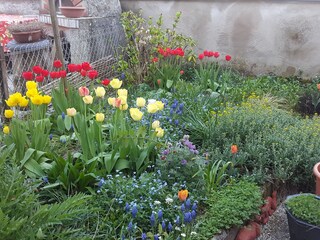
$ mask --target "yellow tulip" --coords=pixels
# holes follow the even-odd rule
[[[33,96],[39,95],[38,90],[36,89],[30,89],[26,92],[26,96],[30,98],[35,97]]]
[[[66,111],[68,116],[72,117],[76,115],[77,112],[75,108],[67,108]]]
[[[118,92],[118,96],[123,96],[127,97],[128,93],[127,89],[118,89],[117,94]]]
[[[129,113],[130,111],[130,115],[134,121],[140,121],[142,119],[143,113],[144,112],[142,112],[137,108],[130,108]]]
[[[5,134],[9,134],[10,132],[10,128],[8,126],[4,126],[3,129],[3,133]]]
[[[140,97],[139,96],[136,100],[136,103],[137,107],[144,107],[146,103],[146,100],[144,98]]]
[[[105,87],[97,87],[95,90],[96,96],[99,97],[103,98],[104,97],[106,92],[104,88]]]
[[[119,108],[119,109],[123,111],[123,110],[127,110],[128,108],[128,104],[121,104]]]
[[[155,129],[160,127],[160,122],[157,120],[152,123],[152,128]]]
[[[19,102],[18,104],[20,107],[24,107],[28,106],[29,100],[24,97],[22,97]]]
[[[155,129],[156,135],[156,136],[160,138],[164,136],[164,130],[160,127]]]
[[[37,89],[37,83],[34,81],[28,81],[27,80],[26,85],[27,90],[36,89]]]
[[[111,87],[115,89],[119,89],[121,87],[122,83],[122,81],[118,80],[120,79],[114,78],[110,83]]]
[[[108,104],[112,106],[114,106],[115,100],[115,98],[108,98]]]
[[[151,103],[147,105],[147,109],[148,113],[156,113],[158,110],[158,105],[157,107],[156,103]]]
[[[105,115],[102,113],[96,113],[96,121],[99,122],[103,122],[105,118]]]
[[[127,104],[127,97],[125,96],[120,96],[117,98],[121,100],[121,105]]]
[[[156,101],[155,104],[157,105],[158,109],[159,110],[163,110],[164,108],[164,103],[161,101]]]
[[[17,92],[9,96],[8,100],[6,100],[6,104],[10,107],[14,107],[18,105],[22,97],[21,93]]]
[[[92,104],[93,102],[93,97],[90,95],[86,95],[88,96],[85,96],[82,98],[84,103],[87,104]]]
[[[42,98],[43,102],[43,104],[49,104],[51,102],[52,98],[52,97],[48,95],[44,95]]]
[[[12,110],[5,110],[4,114],[6,118],[10,119],[11,118],[13,117],[14,113],[14,111]]]
[[[32,97],[31,98],[31,102],[35,105],[41,105],[43,103],[43,99],[41,95],[36,95]]]

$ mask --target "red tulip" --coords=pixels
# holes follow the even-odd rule
[[[214,52],[214,57],[217,58],[221,55],[220,54],[219,52]]]
[[[62,66],[62,62],[60,60],[56,60],[53,62],[53,66],[56,68],[61,68]]]
[[[204,56],[209,57],[209,52],[206,50],[203,52]]]
[[[225,57],[226,61],[230,61],[231,60],[231,56],[230,55],[226,55]]]
[[[42,70],[42,68],[41,67],[37,65],[38,66],[34,66],[32,69],[32,71],[36,74],[41,74]]]
[[[38,82],[43,82],[44,80],[44,76],[43,75],[40,75],[36,76],[35,80]]]
[[[58,72],[52,71],[54,72],[50,72],[50,77],[53,79],[60,78],[60,73]]]
[[[89,64],[91,63],[85,62],[84,61],[81,65],[83,70],[88,71],[92,69],[91,65]]]
[[[77,70],[77,65],[75,64],[68,64],[68,68],[69,72],[76,72]]]
[[[49,71],[44,69],[43,69],[41,73],[43,77],[48,77],[49,75]]]
[[[180,75],[183,75],[184,73],[184,71],[182,70],[180,70]]]
[[[214,52],[213,51],[209,51],[208,53],[208,57],[213,57],[214,56]]]
[[[105,79],[100,82],[105,86],[109,85],[110,81],[109,79]]]
[[[238,148],[237,145],[232,145],[231,148],[231,152],[232,154],[236,154],[238,152]]]
[[[82,65],[81,64],[77,64],[76,66],[76,70],[77,72],[81,72],[82,68]]]
[[[158,62],[159,59],[156,57],[155,56],[152,60],[153,63]]]
[[[22,76],[26,81],[31,80],[35,79],[34,78],[34,76],[32,72],[24,72],[23,71]]]
[[[67,70],[61,70],[60,72],[59,70],[60,77],[64,77],[62,78],[66,77],[67,72],[65,71]]]
[[[92,80],[98,76],[98,72],[95,70],[92,70],[88,71],[88,72],[87,76]]]
[[[90,92],[88,88],[84,86],[83,86],[79,88],[78,91],[80,96],[82,97],[86,96],[90,94]]]
[[[86,71],[82,69],[80,72],[81,76],[85,77],[87,74],[87,72]]]
[[[199,54],[198,58],[200,59],[198,60],[202,60],[204,58],[204,54]]]

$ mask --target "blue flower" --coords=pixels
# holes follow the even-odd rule
[[[184,212],[184,223],[186,224],[191,222],[192,221],[192,217],[190,212],[186,212],[185,214]]]
[[[136,206],[137,205],[134,205],[131,212],[133,218],[135,218],[137,214],[138,210]]]
[[[53,136],[51,133],[49,136],[49,140],[52,140]]]
[[[191,216],[193,220],[196,218],[196,214],[197,215],[195,210],[192,210],[191,212]]]
[[[155,217],[153,212],[150,217],[150,223],[152,227],[155,225]]]
[[[174,122],[175,125],[177,126],[179,124],[179,120],[177,118]]]
[[[181,211],[184,212],[185,210],[185,205],[183,203],[181,206]]]
[[[65,118],[65,113],[63,111],[61,114],[63,121]]]
[[[184,103],[180,103],[179,108],[180,111],[183,111],[184,105]]]
[[[175,224],[178,225],[180,224],[180,216],[177,216],[176,221],[175,219]]]
[[[102,178],[99,180],[98,187],[101,188],[105,182],[104,178]]]
[[[162,226],[162,230],[165,231],[166,227],[165,221],[162,221],[162,225],[160,226]]]
[[[191,202],[190,199],[187,199],[185,203],[186,209],[189,210],[191,206]]]
[[[127,228],[129,232],[131,232],[133,227],[133,225],[131,221],[128,225],[128,228]]]
[[[159,210],[158,215],[158,220],[161,221],[163,217],[163,213],[162,210]]]
[[[125,73],[121,73],[120,78],[121,80],[125,79],[126,76]]]
[[[130,206],[127,202],[125,208],[125,212],[129,212],[130,210]]]
[[[42,176],[42,180],[46,185],[48,182],[48,178],[49,177],[45,176],[43,178]]]
[[[157,234],[155,235],[154,236],[154,240],[159,240],[159,238]]]
[[[144,240],[148,239],[147,238],[147,234],[146,233],[142,233],[141,239]]]
[[[195,201],[192,206],[192,210],[196,211],[197,209],[197,203]]]
[[[182,165],[186,165],[187,164],[187,160],[183,159],[182,161],[181,159],[181,163]]]
[[[173,228],[172,224],[170,223],[172,222],[169,222],[168,227],[168,232],[171,232]]]

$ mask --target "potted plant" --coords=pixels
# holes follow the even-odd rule
[[[68,5],[66,6],[62,6],[59,8],[61,12],[65,17],[70,18],[78,18],[84,16],[85,12],[85,7],[81,6],[79,6],[83,0],[68,0],[66,3],[66,1],[63,3]]]
[[[36,42],[42,39],[44,27],[44,23],[43,23],[36,21],[29,21],[27,22],[22,22],[10,24],[8,27],[8,29],[10,33],[16,42],[21,43],[29,43]]]
[[[313,194],[298,194],[294,195],[288,196],[285,203],[285,207],[287,215],[289,228],[290,238],[292,240],[319,240],[320,232],[320,197]]]

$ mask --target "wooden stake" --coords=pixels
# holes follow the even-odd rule
[[[54,40],[56,48],[58,59],[62,62],[63,68],[64,71],[65,69],[64,57],[63,54],[61,40],[59,32],[58,25],[54,0],[49,0],[49,7],[51,19],[52,29],[53,27]],[[61,78],[62,83],[64,87],[65,94],[67,95],[67,79],[65,78]]]
[[[0,53],[1,73],[2,73],[0,77],[1,77],[1,86],[3,94],[2,104],[6,106],[7,105],[3,103],[5,102],[4,100],[9,98],[8,81],[6,65],[5,58],[4,49],[2,45],[0,45]]]

